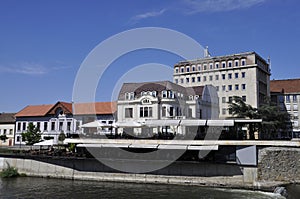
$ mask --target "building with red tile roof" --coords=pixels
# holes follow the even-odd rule
[[[286,111],[290,114],[293,127],[294,137],[300,137],[300,121],[299,117],[300,95],[300,78],[298,79],[291,79],[275,80],[271,80],[270,82],[271,100],[276,103],[280,106],[282,110]]]
[[[57,140],[58,136],[61,132],[65,133],[68,136],[77,135],[83,133],[83,130],[80,125],[97,120],[99,120],[103,123],[112,123],[114,120],[114,114],[116,111],[116,102],[106,102],[84,103],[78,103],[74,104],[67,102],[62,102],[60,101],[54,104],[38,105],[29,105],[24,108],[15,114],[16,122],[16,127],[15,144],[25,144],[21,139],[21,133],[26,131],[29,123],[33,122],[32,123],[39,128],[42,133],[42,139],[52,139]]]

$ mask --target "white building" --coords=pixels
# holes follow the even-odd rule
[[[26,131],[29,123],[33,123],[39,129],[42,134],[42,139],[46,140],[49,139],[53,139],[57,142],[58,136],[62,131],[67,137],[76,137],[84,133],[82,128],[80,128],[80,125],[93,121],[97,120],[101,122],[106,124],[114,122],[114,114],[116,110],[116,104],[112,102],[106,102],[84,103],[75,104],[64,102],[57,102],[56,104],[42,105],[30,105],[26,107],[20,111],[15,115],[16,119],[16,127],[15,144],[25,144],[25,142],[22,142],[21,134]],[[103,129],[106,131],[108,129]]]
[[[117,108],[118,122],[142,122],[146,120],[155,120],[160,119],[163,127],[163,119],[217,119],[219,114],[218,109],[218,96],[215,87],[210,85],[202,86],[198,86],[187,88],[173,83],[169,81],[157,81],[159,82],[127,83],[123,84],[118,97]],[[146,134],[156,134],[164,130],[160,128],[155,127],[143,129],[143,128],[126,129],[135,135]],[[124,128],[119,128],[119,133],[123,133]],[[184,134],[184,130],[182,129],[178,133]],[[166,130],[175,133],[172,129]]]
[[[0,146],[12,146],[14,142],[15,122],[15,113],[0,113],[0,134],[1,138],[2,136],[6,138],[6,139],[0,140]]]
[[[174,72],[173,79],[174,83],[187,87],[196,86],[202,86],[210,84],[216,87],[218,93],[220,105],[220,118],[225,118],[231,115],[230,114],[227,102],[231,101],[233,96],[241,96],[247,104],[256,107],[263,103],[266,97],[270,96],[269,83],[270,85],[270,73],[269,64],[255,52],[243,53],[223,56],[211,57],[207,54],[205,58],[194,60],[182,61],[174,65]]]

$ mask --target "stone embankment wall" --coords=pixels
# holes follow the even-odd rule
[[[5,157],[0,157],[0,170],[7,167],[7,163],[11,166],[16,167],[20,173],[24,173],[30,176],[46,177],[55,178],[59,178],[77,180],[87,180],[102,181],[123,182],[146,183],[169,184],[179,184],[183,185],[185,184],[205,186],[225,187],[246,188],[256,188],[253,182],[253,173],[250,167],[248,172],[246,172],[244,167],[244,171],[247,175],[239,174],[241,175],[217,176],[186,176],[174,175],[132,174],[128,173],[106,172],[100,172],[79,170],[72,168],[44,162],[38,160],[17,158]],[[217,165],[217,164],[213,167],[206,167],[207,171],[205,172],[215,172],[218,170],[227,171],[225,170],[229,168],[225,165]],[[186,170],[192,165],[187,165]]]
[[[258,151],[258,164],[257,173],[258,181],[278,181],[292,183],[300,183],[300,148],[274,147],[269,147],[267,148],[263,148]]]

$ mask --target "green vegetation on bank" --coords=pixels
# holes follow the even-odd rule
[[[7,168],[3,169],[0,173],[0,177],[5,178],[9,178],[21,176],[20,175],[18,172],[17,168],[10,166],[7,162]]]

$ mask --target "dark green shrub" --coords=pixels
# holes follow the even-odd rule
[[[0,177],[5,178],[10,178],[19,176],[19,174],[17,168],[13,167],[11,167],[7,162],[7,168],[3,169],[1,173],[0,171]]]

